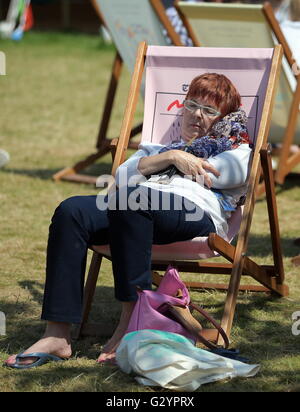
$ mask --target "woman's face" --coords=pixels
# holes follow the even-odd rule
[[[190,97],[189,99],[185,100],[184,104],[183,115],[182,128],[181,126],[182,136],[183,140],[187,142],[191,139],[195,137],[195,138],[205,136],[213,124],[219,119],[221,114],[218,109],[218,108],[199,100],[199,98]]]

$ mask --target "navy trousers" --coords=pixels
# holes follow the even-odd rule
[[[42,320],[73,323],[80,323],[82,310],[84,279],[88,247],[95,245],[109,244],[111,249],[116,298],[121,301],[133,301],[137,300],[136,286],[146,289],[151,289],[151,254],[152,244],[166,244],[178,241],[188,240],[198,236],[206,236],[210,233],[217,231],[209,215],[200,210],[196,205],[177,195],[169,194],[169,205],[164,201],[162,192],[149,190],[144,187],[141,196],[137,200],[143,199],[139,207],[124,208],[120,201],[120,195],[125,191],[119,190],[108,208],[99,211],[99,196],[96,204],[97,196],[82,196],[72,197],[62,202],[55,211],[49,230],[47,253],[46,278],[42,316]],[[135,188],[126,188],[125,198],[129,198]],[[153,207],[153,201],[154,197],[160,202]],[[194,214],[195,220],[188,218]],[[103,205],[107,198],[102,197]]]

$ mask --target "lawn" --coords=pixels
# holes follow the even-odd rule
[[[0,363],[11,354],[20,352],[40,337],[44,326],[39,320],[44,284],[45,252],[50,219],[57,204],[69,196],[95,194],[98,190],[91,186],[66,182],[54,183],[51,178],[54,173],[91,153],[94,148],[114,53],[113,47],[101,44],[97,36],[78,35],[74,33],[28,33],[20,43],[0,40],[0,50],[6,52],[7,76],[0,76],[0,147],[10,152],[12,161],[0,172],[0,310],[7,316],[7,335],[0,337]],[[232,335],[232,346],[239,348],[242,354],[261,366],[261,370],[255,378],[229,380],[203,386],[198,390],[203,392],[258,391],[289,391],[300,385],[300,337],[292,334],[292,314],[300,309],[300,283],[299,268],[292,265],[291,258],[300,252],[292,241],[300,235],[300,197],[299,178],[291,175],[277,191],[284,264],[290,296],[280,299],[265,294],[251,293],[240,294]],[[105,339],[87,338],[73,343],[73,358],[62,364],[49,364],[37,369],[17,371],[0,367],[0,391],[60,392],[71,391],[119,392],[152,391],[153,389],[138,385],[132,376],[126,375],[114,367],[100,367],[94,362]],[[272,264],[271,247],[265,201],[263,198],[257,202],[249,246],[249,254],[256,262]],[[92,318],[116,323],[120,306],[114,301],[111,265],[106,261],[98,284],[96,303],[93,308]],[[125,69],[118,92],[109,134],[113,137],[118,134],[130,78]],[[208,291],[198,292],[192,291],[193,298],[218,316],[221,312],[224,293]],[[98,174],[110,172],[111,156],[106,156],[94,168]],[[138,113],[140,118],[142,106],[140,101]],[[189,275],[193,281],[196,275]]]

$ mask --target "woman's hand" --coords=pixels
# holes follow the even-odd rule
[[[205,159],[199,158],[190,153],[179,150],[171,150],[172,162],[177,168],[181,172],[185,175],[192,176],[195,178],[200,175],[203,176],[205,185],[210,189],[212,185],[212,182],[207,172],[213,173],[216,177],[220,177],[220,173],[207,161]]]
[[[173,158],[171,154],[172,150],[161,153],[155,155],[142,157],[139,162],[138,167],[139,172],[143,175],[146,176],[153,174],[155,174],[160,171],[165,169],[172,165]]]

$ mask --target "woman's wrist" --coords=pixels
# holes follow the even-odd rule
[[[176,166],[176,161],[177,157],[176,155],[178,154],[178,150],[170,150],[166,152],[165,152],[167,156],[168,167],[172,165]]]
[[[146,175],[153,174],[167,168],[172,165],[174,164],[174,154],[169,152],[176,152],[175,150],[171,150],[169,151],[155,155],[141,158],[138,165],[138,169],[141,174]]]

